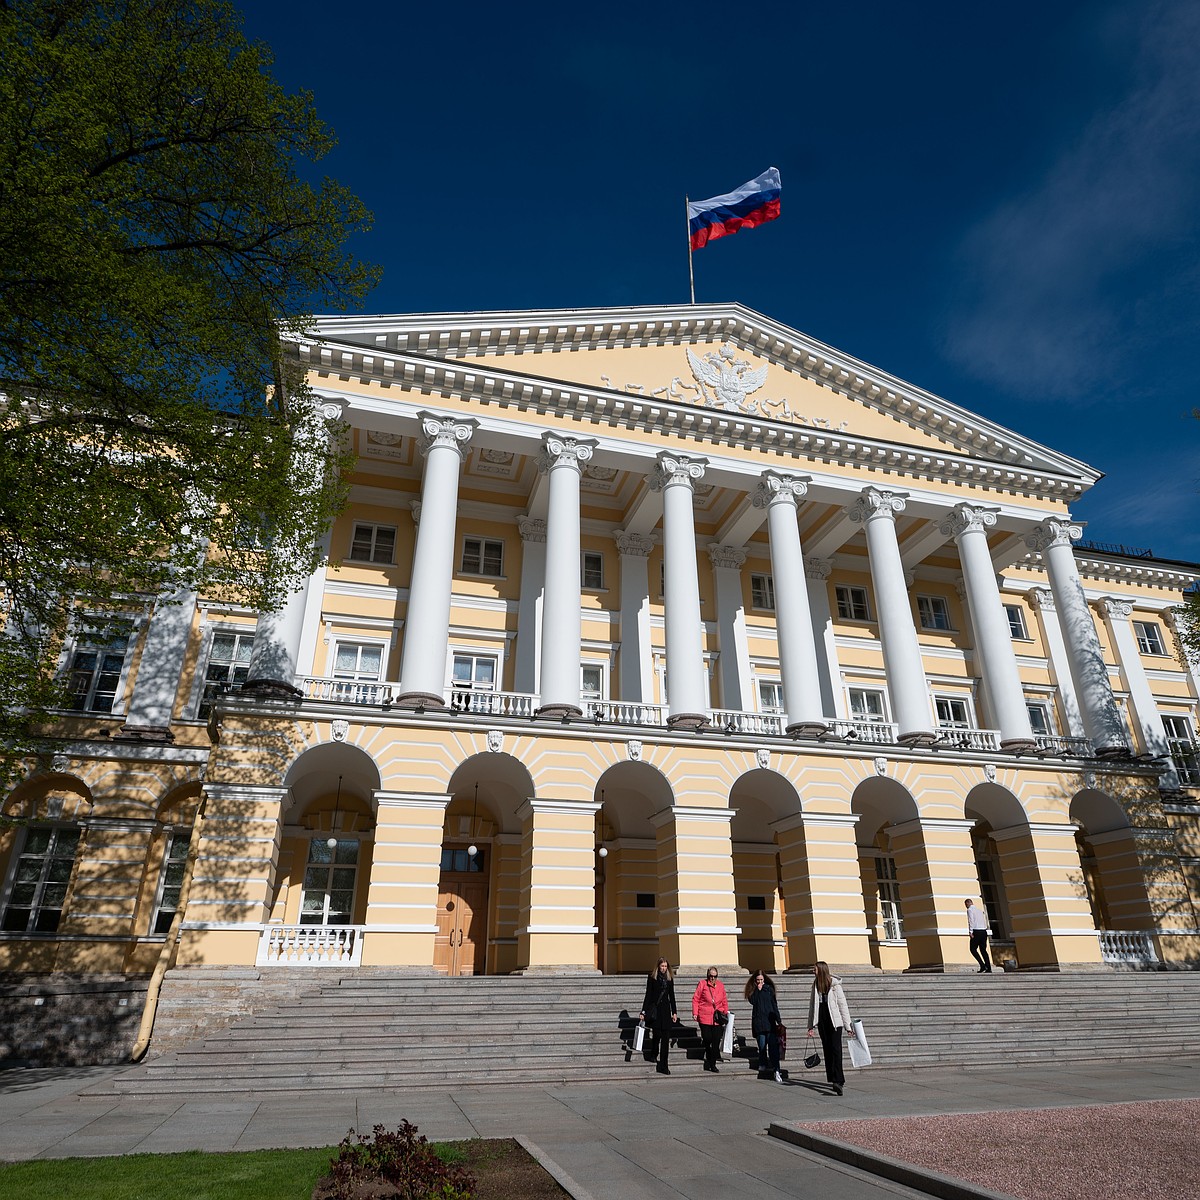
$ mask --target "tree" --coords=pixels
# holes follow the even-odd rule
[[[14,752],[26,749],[56,696],[55,655],[72,617],[162,595],[183,584],[261,609],[274,608],[317,563],[318,543],[342,503],[345,453],[283,349],[315,307],[340,308],[364,296],[377,274],[346,251],[348,237],[370,227],[370,215],[352,194],[328,178],[315,189],[296,174],[301,160],[318,161],[335,143],[306,93],[288,96],[270,74],[270,52],[244,38],[236,11],[221,0],[0,0],[0,446],[0,570],[5,636],[0,641],[0,735]]]

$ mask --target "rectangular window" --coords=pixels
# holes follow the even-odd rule
[[[484,871],[485,849],[479,846],[474,856],[470,855],[467,848],[459,847],[447,847],[442,849],[441,862],[441,870],[445,872],[468,873],[480,873]]]
[[[885,714],[883,693],[877,690],[860,688],[850,688],[848,692],[852,719],[880,722],[885,721]]]
[[[871,620],[866,588],[844,585],[836,585],[835,592],[839,620],[866,621]]]
[[[646,893],[636,893],[636,908],[649,908],[651,909],[655,907],[655,895]]]
[[[766,574],[752,574],[750,578],[751,586],[751,603],[753,608],[769,611],[775,611],[775,598],[773,580],[773,576]]]
[[[355,523],[349,557],[351,561],[392,564],[394,560],[396,533],[395,528],[367,523]]]
[[[602,590],[604,586],[604,562],[603,555],[599,552],[584,551],[582,555],[581,582],[583,588],[591,590]]]
[[[493,577],[501,577],[503,573],[503,541],[469,537],[464,539],[460,573],[468,575],[479,575]]]
[[[335,646],[332,675],[333,679],[375,682],[381,679],[383,663],[384,647],[376,644],[338,641]]]
[[[1179,781],[1183,786],[1192,787],[1200,786],[1200,753],[1197,748],[1191,723],[1187,717],[1179,715],[1163,715],[1161,719],[1168,741],[1169,750]]]
[[[167,934],[178,907],[183,876],[191,834],[191,830],[173,830],[168,835],[159,887],[159,894],[152,926],[152,934]]]
[[[456,653],[453,659],[453,687],[458,688],[489,691],[494,690],[496,677],[496,659],[490,656]]]
[[[305,871],[301,902],[300,925],[343,925],[352,923],[359,845],[358,840],[337,838],[335,846],[330,847],[325,836],[311,839],[308,861]]]
[[[971,728],[969,708],[966,699],[939,696],[934,698],[938,726],[945,728]]]
[[[580,670],[580,694],[582,700],[598,701],[605,699],[604,678],[604,668],[598,665],[588,664],[582,664]]]
[[[247,678],[254,638],[253,631],[244,633],[224,632],[215,633],[210,646],[204,678],[204,684],[198,717],[207,718],[213,702],[218,695],[243,682]]]
[[[1015,640],[1028,640],[1029,636],[1027,630],[1023,608],[1016,604],[1005,604],[1004,609],[1009,625],[1011,637]]]
[[[760,712],[767,713],[784,713],[783,687],[780,681],[766,680],[759,680],[758,687]]]
[[[1034,735],[1043,736],[1053,736],[1048,706],[1044,703],[1027,702],[1026,706],[1029,717],[1031,729]]]
[[[1006,940],[1005,926],[1003,917],[1004,907],[1004,897],[998,869],[998,860],[988,840],[975,839],[976,866],[981,897],[988,920],[992,938],[996,940]]]
[[[54,933],[58,928],[81,833],[78,827],[63,826],[59,827],[31,827],[26,829],[23,848],[17,858],[12,890],[0,924],[5,932]]]
[[[883,937],[887,941],[899,941],[904,940],[900,895],[894,857],[890,855],[877,855],[875,859],[875,870]]]
[[[917,595],[917,604],[920,623],[923,629],[939,631],[950,631],[952,628],[947,600],[940,596]]]
[[[115,633],[110,636],[78,647],[72,655],[69,670],[69,691],[68,706],[72,711],[103,713],[113,712],[120,684],[121,675],[129,640],[128,633]]]
[[[752,895],[747,897],[747,911],[766,911],[767,907],[767,898],[763,895]]]
[[[1134,621],[1133,624],[1140,651],[1144,655],[1162,656],[1166,653],[1159,626],[1155,622]]]

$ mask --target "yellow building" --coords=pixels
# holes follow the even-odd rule
[[[820,957],[845,968],[971,970],[962,900],[983,899],[1000,959],[1022,968],[1102,969],[1106,963],[1194,964],[1200,956],[1200,773],[1194,751],[1198,675],[1179,662],[1171,611],[1200,568],[1080,544],[1070,507],[1099,477],[1091,468],[735,304],[323,319],[294,352],[358,452],[348,507],[329,535],[326,563],[280,613],[265,618],[197,595],[129,610],[127,637],[63,647],[75,703],[60,719],[58,753],[7,796],[0,845],[0,966],[15,972],[148,972],[164,947],[191,844],[196,861],[178,951],[179,964],[384,966],[449,973],[646,970],[660,954],[695,971],[708,964],[802,968]]]

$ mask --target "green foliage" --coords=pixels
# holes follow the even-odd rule
[[[236,12],[223,0],[3,0],[0,4],[0,405],[0,581],[10,637],[0,653],[0,739],[26,743],[48,700],[50,660],[75,606],[105,609],[132,595],[153,598],[181,585],[204,588],[257,609],[274,608],[317,563],[317,543],[345,498],[339,477],[347,456],[284,350],[287,338],[301,336],[313,307],[338,308],[361,298],[377,276],[345,250],[349,237],[370,227],[370,216],[355,197],[328,178],[316,189],[297,176],[297,163],[320,160],[335,143],[305,94],[287,95],[270,76],[270,51],[245,39]],[[270,549],[244,535],[248,526],[265,532]]]
[[[1185,603],[1172,610],[1175,619],[1178,638],[1178,656],[1183,666],[1200,661],[1200,591],[1192,590],[1185,595]]]
[[[338,1153],[331,1163],[328,1191],[324,1194],[331,1200],[355,1200],[363,1183],[379,1180],[393,1190],[397,1200],[471,1200],[475,1193],[476,1181],[466,1169],[446,1161],[418,1130],[416,1126],[406,1120],[392,1133],[381,1124],[376,1126],[370,1136],[356,1135],[352,1129],[339,1145]]]

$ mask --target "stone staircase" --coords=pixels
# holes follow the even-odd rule
[[[556,976],[441,978],[360,971],[342,974],[262,973],[262,982],[194,969],[173,977],[162,1036],[178,1046],[99,1084],[87,1094],[200,1096],[233,1092],[349,1091],[638,1079],[651,1069],[629,1046],[644,988],[644,976]],[[1017,1061],[1167,1057],[1195,1053],[1194,1029],[1200,1021],[1200,973],[1001,974],[990,975],[844,975],[852,1015],[863,1018],[876,1066],[915,1067],[946,1065],[984,1068]],[[811,975],[777,976],[781,1012],[791,1031],[791,1049],[784,1067],[800,1073]],[[757,1061],[739,983],[730,988],[736,1031],[744,1041],[719,1078],[750,1074]],[[672,1074],[701,1074],[700,1040],[686,1035],[672,1054]],[[209,1027],[197,1040],[182,1041],[185,1011]],[[686,1022],[694,980],[679,980],[676,993]],[[245,1015],[221,1029],[221,997]]]

